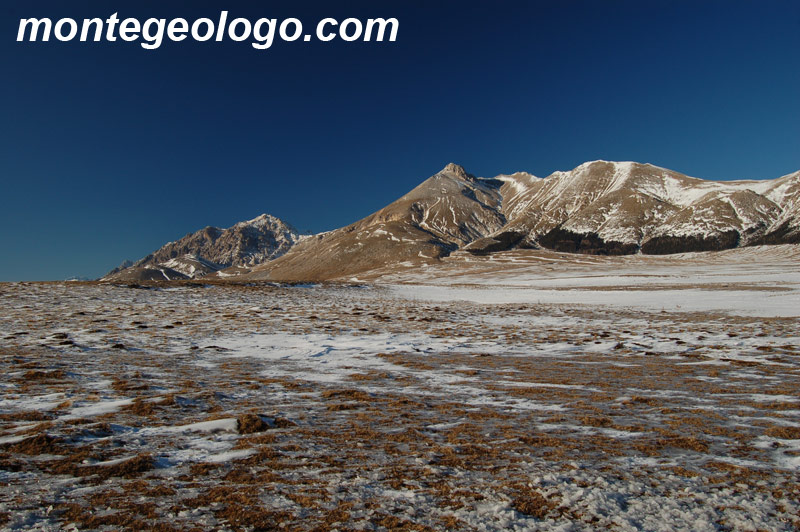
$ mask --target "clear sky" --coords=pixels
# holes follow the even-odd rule
[[[619,0],[480,1],[412,0],[289,2],[108,0],[83,2],[8,0],[0,8],[0,180],[0,281],[98,277],[127,258],[138,259],[169,241],[208,225],[225,227],[265,212],[316,233],[345,225],[386,205],[453,160],[475,175],[490,176],[522,170],[541,176],[595,159],[644,161],[706,179],[771,179],[800,169],[800,1]],[[280,42],[261,52],[246,43],[167,43],[151,52],[134,43],[16,43],[19,18],[107,17],[117,10],[119,17],[216,18],[224,8],[234,17],[295,17],[312,26],[324,17],[396,17],[400,23],[397,43]]]

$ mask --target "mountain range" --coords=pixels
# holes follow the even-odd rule
[[[343,279],[392,264],[417,265],[435,263],[458,250],[480,256],[518,248],[589,254],[665,254],[695,251],[714,251],[751,245],[800,243],[800,171],[772,180],[736,181],[705,181],[645,163],[592,161],[567,172],[556,172],[543,179],[524,172],[490,178],[476,177],[452,163],[394,202],[367,217],[345,227],[313,236],[301,236],[288,224],[267,214],[227,229],[208,227],[169,244],[140,260],[111,271],[103,280],[145,280],[195,278],[210,276],[247,280],[304,281]]]

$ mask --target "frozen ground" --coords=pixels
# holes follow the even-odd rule
[[[7,530],[270,530],[793,530],[800,526],[800,337],[797,263],[790,257],[758,264],[746,259],[724,271],[700,265],[693,280],[686,264],[624,270],[621,265],[580,269],[538,275],[508,268],[496,278],[462,267],[460,283],[452,274],[413,278],[385,277],[392,285],[278,287],[181,284],[135,287],[78,283],[0,284],[0,528]]]

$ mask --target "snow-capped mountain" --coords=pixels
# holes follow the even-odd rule
[[[132,264],[125,264],[106,275],[102,280],[154,280],[200,278],[228,267],[250,267],[276,258],[287,252],[301,237],[292,226],[273,216],[264,214],[254,219],[238,223],[226,230],[210,226],[165,245],[153,253]]]
[[[278,280],[312,280],[342,278],[391,264],[433,262],[458,249],[481,255],[514,248],[546,248],[558,251],[596,254],[665,253],[720,250],[739,246],[800,242],[800,171],[772,181],[743,181],[715,182],[698,179],[652,165],[629,162],[592,161],[567,172],[557,172],[543,179],[524,172],[479,179],[453,163],[389,206],[345,228],[309,238],[281,258],[255,267],[248,277]]]
[[[105,280],[147,280],[191,278],[213,275],[222,278],[306,281],[347,278],[363,272],[394,265],[416,266],[435,262],[459,249],[479,256],[516,248],[544,248],[563,252],[601,254],[658,254],[718,250],[751,245],[800,243],[800,171],[773,180],[716,182],[703,180],[644,163],[593,161],[566,172],[556,172],[543,179],[524,172],[490,178],[475,177],[456,164],[450,164],[399,199],[371,215],[348,226],[314,236],[300,237],[294,228],[267,214],[225,230],[209,227],[167,245],[129,267],[112,271]]]
[[[478,253],[498,248],[498,241],[511,242],[510,234],[519,239],[514,245],[555,249],[559,251],[613,254],[641,252],[652,254],[714,250],[765,243],[794,243],[798,241],[798,203],[800,191],[800,172],[769,181],[739,181],[721,182],[705,181],[652,165],[627,162],[594,161],[583,164],[569,172],[557,172],[543,179],[524,174],[499,177],[503,180],[504,212],[510,222],[487,239],[471,243],[466,249]]]

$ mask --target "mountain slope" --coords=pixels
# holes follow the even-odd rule
[[[798,228],[797,208],[799,172],[773,181],[743,181],[721,182],[705,181],[651,165],[627,162],[592,161],[569,172],[557,172],[543,179],[509,176],[501,178],[515,183],[514,205],[508,213],[509,221],[503,228],[486,239],[473,242],[466,249],[477,254],[515,246],[497,246],[498,241],[516,241],[515,247],[542,247],[568,252],[619,254],[638,252],[658,254],[677,252],[715,250],[762,243],[785,243],[797,238]]]
[[[800,244],[800,170],[773,181],[764,195],[781,206],[782,211],[777,218],[759,241],[754,243],[772,244],[791,243]]]
[[[182,279],[203,277],[229,267],[250,267],[283,255],[301,238],[295,229],[278,218],[264,214],[254,219],[239,223],[227,229],[222,229],[210,226],[163,246],[153,253],[126,267],[113,270],[102,279],[118,281]]]
[[[283,257],[255,268],[248,278],[278,280],[317,280],[345,277],[390,263],[404,263],[418,264],[433,262],[472,241],[499,230],[507,222],[501,211],[502,196],[500,189],[503,183],[498,180],[477,178],[467,173],[459,165],[449,164],[442,170],[399,199],[371,215],[349,226],[309,238],[295,247]]]

